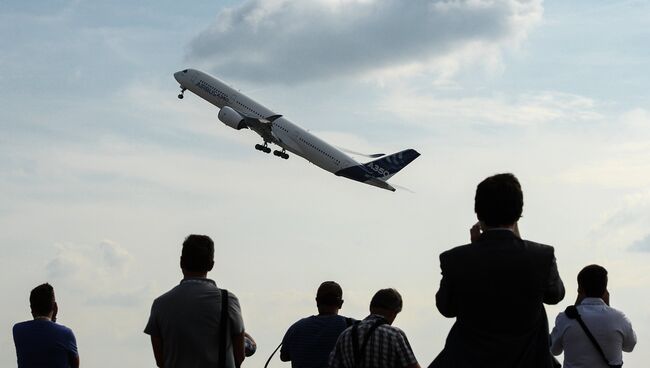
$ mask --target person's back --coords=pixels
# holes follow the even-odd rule
[[[517,179],[510,174],[501,174],[487,179],[478,186],[475,207],[483,233],[475,226],[472,231],[472,243],[443,252],[439,257],[443,276],[436,298],[436,305],[441,314],[449,318],[456,318],[443,350],[431,364],[431,368],[446,367],[551,367],[552,359],[548,349],[548,323],[543,303],[552,304],[558,303],[564,296],[564,288],[558,274],[552,247],[520,239],[516,225],[523,206],[523,198]]]
[[[35,320],[18,323],[13,327],[13,336],[17,353],[17,362],[19,368],[39,367],[71,367],[70,361],[76,357],[76,340],[71,330],[64,326],[48,320],[42,319]]]
[[[329,355],[341,333],[347,328],[351,321],[343,316],[335,315],[314,315],[300,320],[293,324],[287,331],[283,340],[283,346],[281,354],[282,360],[286,361],[290,360],[293,368],[320,368],[327,367]]]
[[[157,366],[168,368],[180,367],[185,368],[219,367],[221,357],[225,366],[219,368],[232,368],[239,367],[244,358],[244,327],[238,300],[232,293],[228,293],[228,305],[226,326],[222,326],[221,319],[223,290],[218,288],[215,282],[207,278],[207,272],[213,268],[214,245],[209,237],[202,235],[190,235],[183,244],[181,263],[184,278],[176,287],[154,300],[150,317],[144,332],[150,335]],[[224,355],[220,356],[220,348],[224,349]]]
[[[629,320],[622,312],[609,306],[609,293],[607,289],[607,272],[603,267],[596,265],[591,265],[584,268],[578,276],[579,294],[576,304],[577,311],[586,326],[601,348],[608,362],[613,365],[623,364],[622,352],[631,352],[636,344],[636,335]],[[564,352],[564,368],[608,368],[607,364],[575,318],[570,318],[563,312],[557,316],[551,336],[551,350],[553,354],[558,355]]]
[[[43,367],[58,368],[79,367],[79,359],[75,337],[71,329],[56,322],[56,315],[58,311],[54,297],[54,292],[52,286],[48,284],[43,284],[33,289],[30,298],[33,320],[18,323],[13,326],[13,337],[16,349],[18,368],[38,368]]]
[[[440,300],[441,313],[455,317],[461,324],[470,324],[476,329],[484,333],[505,334],[509,333],[516,334],[530,329],[532,325],[536,325],[544,312],[543,304],[548,274],[553,261],[553,249],[547,246],[523,240],[509,231],[494,230],[485,232],[477,242],[450,250],[440,256],[448,266],[447,273],[454,281],[454,306],[445,305],[446,301]]]
[[[279,355],[283,361],[291,361],[292,368],[325,368],[328,364],[329,355],[342,331],[346,329],[354,320],[338,315],[339,310],[343,303],[341,287],[334,281],[326,281],[319,286],[316,297],[319,314],[300,319],[288,329],[282,341],[282,348]]]
[[[151,312],[156,316],[148,325],[146,331],[164,337],[165,342],[163,346],[165,361],[165,367],[200,367],[218,364],[218,346],[219,340],[222,290],[218,288],[212,280],[196,278],[184,278],[180,284],[154,301]],[[236,315],[241,313],[237,298],[229,291],[229,315]],[[232,342],[230,338],[226,343],[226,367],[235,367],[232,351]],[[230,320],[228,336],[234,331],[240,331],[244,328],[241,319],[234,318]]]
[[[370,315],[363,320],[347,329],[341,334],[329,358],[329,368],[420,368],[405,333],[398,328],[391,325],[402,308],[402,301],[401,296],[395,289],[381,289],[373,297],[370,304]]]

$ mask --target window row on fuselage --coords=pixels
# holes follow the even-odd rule
[[[340,160],[337,159],[322,149],[308,141],[300,137],[299,140],[308,146],[320,153],[324,156],[335,162],[338,165],[340,165]]]

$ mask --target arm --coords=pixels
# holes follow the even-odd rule
[[[161,337],[151,335],[151,342],[154,355],[157,367],[163,368],[164,361],[163,348],[163,342]]]
[[[457,313],[457,308],[455,304],[452,285],[450,280],[447,262],[446,261],[445,253],[440,255],[440,264],[442,276],[439,289],[436,295],[436,306],[442,315],[449,318],[456,317]]]
[[[563,338],[564,328],[562,328],[562,315],[561,313],[556,317],[555,325],[551,333],[550,338],[550,345],[551,343],[550,349],[552,354],[556,356],[561,354],[563,351]]]
[[[287,331],[284,336],[282,340],[282,344],[280,352],[280,357],[281,361],[288,362],[286,361],[291,361],[291,357],[289,351],[291,346],[290,339],[291,333],[293,329],[293,324]]]
[[[286,350],[284,345],[283,345],[280,351],[280,357],[281,361],[288,362],[286,361],[291,361],[291,358],[289,353],[287,349]]]
[[[623,336],[622,347],[623,352],[632,352],[637,342],[637,338],[630,321],[623,315],[624,321]]]
[[[79,368],[80,364],[80,360],[78,354],[77,356],[71,357],[69,362],[71,367],[72,368]]]
[[[240,367],[245,358],[244,340],[245,332],[240,332],[242,333],[235,334],[231,336],[233,347],[233,352],[235,364],[236,367]]]
[[[565,294],[565,289],[558,270],[556,260],[552,253],[552,259],[549,273],[547,281],[544,292],[543,301],[544,303],[553,305],[558,303],[564,298]]]

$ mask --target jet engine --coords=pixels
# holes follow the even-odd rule
[[[223,106],[225,107],[221,108],[218,114],[218,119],[224,123],[225,125],[229,126],[234,129],[239,130],[247,127],[244,121],[244,117],[236,111],[228,106]]]

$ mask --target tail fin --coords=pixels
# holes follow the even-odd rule
[[[386,181],[418,157],[420,154],[416,151],[412,149],[408,149],[403,151],[374,160],[367,163],[348,167],[340,170],[333,174],[392,191],[396,189],[386,182]]]
[[[382,180],[387,180],[413,161],[421,155],[413,149],[408,149],[403,151],[380,158],[363,164],[372,177]]]

